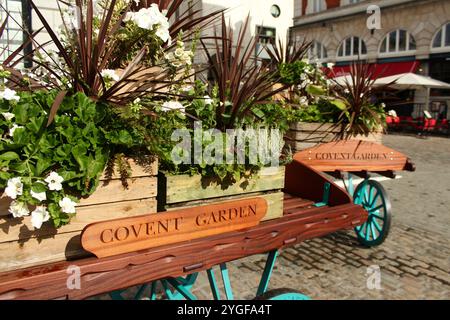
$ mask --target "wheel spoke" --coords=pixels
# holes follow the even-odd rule
[[[380,234],[382,231],[382,229],[378,223],[374,218],[372,221],[372,223],[373,223],[375,227],[378,231]]]
[[[371,213],[379,210],[383,208],[384,206],[384,204],[382,204],[378,206],[377,207],[368,209],[369,213]]]
[[[370,223],[370,227],[372,234],[373,240],[376,240],[378,238],[375,231],[374,224],[372,223]]]
[[[366,241],[369,241],[369,231],[370,233],[369,223],[367,223],[365,238]]]
[[[373,217],[377,219],[382,220],[384,222],[385,221],[385,217],[377,216],[379,215],[372,214]]]
[[[372,205],[372,202],[374,195],[375,188],[371,185],[370,188],[369,194],[370,192],[368,203],[369,201]]]
[[[377,192],[372,201],[370,204],[370,207],[373,207],[375,205],[376,201],[380,195],[380,194],[377,189]]]

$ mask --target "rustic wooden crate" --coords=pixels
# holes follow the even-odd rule
[[[263,221],[270,220],[282,217],[283,213],[283,195],[285,167],[277,167],[275,168],[266,168],[262,169],[258,176],[248,180],[243,179],[227,187],[223,187],[212,180],[204,179],[199,175],[192,176],[186,175],[160,175],[158,181],[158,211],[169,211],[213,203],[220,203],[230,201],[256,197],[261,197],[267,200],[268,204],[268,211]]]
[[[290,130],[286,135],[287,136],[286,143],[295,152],[307,149],[315,146],[318,144],[331,142],[336,140],[340,129],[331,123],[307,123],[299,122],[291,125]],[[359,135],[351,138],[350,140],[360,140],[382,144],[382,130],[381,132],[372,133],[367,136]]]
[[[92,196],[81,200],[77,207],[77,214],[72,220],[70,224],[56,230],[50,223],[45,223],[39,231],[32,228],[31,217],[26,217],[21,220],[15,219],[9,215],[8,210],[10,199],[4,197],[0,199],[0,272],[66,260],[71,260],[84,257],[88,255],[81,247],[80,235],[85,226],[94,222],[141,215],[151,213],[156,213],[157,209],[156,197],[157,193],[157,176],[158,166],[156,161],[149,165],[141,166],[131,161],[133,173],[129,181],[129,188],[124,190],[119,176],[111,176],[112,180],[106,181],[103,175],[102,182],[97,190]]]

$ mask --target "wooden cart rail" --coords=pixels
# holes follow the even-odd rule
[[[320,208],[309,206],[306,201],[299,199],[297,203],[297,213],[291,199],[289,214],[280,219],[264,223],[248,230],[233,232],[203,239],[185,242],[104,259],[90,258],[73,262],[65,262],[0,274],[0,299],[82,299],[136,285],[170,277],[178,277],[206,270],[216,265],[245,257],[291,246],[307,239],[318,237],[343,229],[352,228],[365,222],[368,213],[359,206],[352,204]],[[70,266],[79,268],[81,280],[80,289],[70,290],[67,285],[68,276],[72,275],[68,271]],[[292,197],[287,196],[287,202]]]

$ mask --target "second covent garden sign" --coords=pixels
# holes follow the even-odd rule
[[[133,217],[91,224],[85,228],[82,234],[82,242],[83,248],[101,258],[180,242],[243,229],[258,225],[267,212],[267,201],[261,197],[197,207],[157,214],[151,214],[137,217]]]

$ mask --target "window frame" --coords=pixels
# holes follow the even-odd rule
[[[378,49],[378,56],[383,58],[387,57],[404,56],[414,55],[417,50],[417,43],[414,36],[406,29],[402,28],[398,28],[387,32],[380,42]],[[406,36],[406,46],[404,51],[400,51],[400,36],[401,32],[405,32]],[[391,36],[395,32],[395,51],[390,51],[391,39],[390,41]],[[386,51],[382,53],[381,48],[386,40]],[[413,49],[410,48],[411,42],[411,38],[414,42],[415,48]]]
[[[447,26],[450,26],[450,21],[444,24],[437,30],[432,38],[430,45],[430,49],[432,53],[436,53],[449,52],[450,50],[450,42],[448,46],[445,43],[447,35]],[[441,31],[441,44],[438,48],[433,46],[436,38]]]
[[[357,36],[348,36],[341,41],[337,49],[336,54],[336,61],[341,61],[354,60],[363,59],[367,57],[367,46],[365,42],[361,37]],[[356,55],[354,53],[354,49],[355,39],[359,39],[358,44],[359,47],[358,52],[360,54]],[[349,40],[350,48],[350,55],[346,55],[347,47],[347,43]],[[363,49],[363,47],[366,49],[366,53],[362,53]],[[340,50],[341,52],[341,46],[343,55],[339,55]]]

